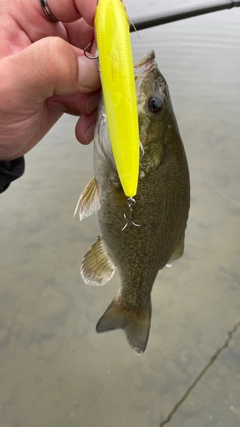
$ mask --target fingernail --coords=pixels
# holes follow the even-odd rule
[[[66,107],[62,104],[57,102],[53,102],[49,101],[48,104],[48,108],[51,110],[56,111],[65,112],[67,111]]]
[[[80,56],[79,58],[78,56],[78,67],[79,65],[78,77],[79,83],[82,83],[84,80],[87,74],[88,68],[88,64],[89,63],[85,62],[90,60],[84,56]],[[87,85],[82,85],[85,86]]]
[[[95,124],[92,125],[88,128],[84,134],[85,144],[89,144],[93,139],[94,138],[94,134]]]
[[[100,80],[99,73],[96,61],[92,60],[89,59],[84,56],[79,56],[78,59],[78,64],[79,68],[78,73],[78,80],[81,86],[87,90],[87,92],[91,89],[97,90],[100,86]]]

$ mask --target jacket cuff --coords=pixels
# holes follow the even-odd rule
[[[0,161],[0,193],[2,193],[8,188],[12,181],[13,181],[19,178],[23,175],[25,168],[25,163],[23,155],[22,157],[9,161]]]

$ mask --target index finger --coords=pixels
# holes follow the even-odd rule
[[[96,0],[58,0],[56,1],[52,0],[48,0],[48,5],[53,14],[59,21],[66,22],[72,22],[82,17],[89,25],[93,26],[94,22],[95,11],[97,2]],[[41,9],[41,12],[44,13],[40,4],[40,0],[35,0],[38,5],[38,9]]]
[[[0,34],[6,42],[3,42],[1,48],[7,55],[15,52],[44,37],[51,36],[60,37],[69,42],[67,31],[62,22],[66,23],[79,22],[78,33],[79,39],[83,38],[89,40],[87,44],[93,39],[93,28],[96,5],[96,0],[47,0],[47,3],[52,13],[60,22],[52,22],[46,15],[39,0],[29,0],[26,8],[26,0],[8,0],[8,2],[0,2],[0,30]],[[4,26],[5,20],[11,29],[11,31],[6,31]],[[77,46],[81,46],[78,41]],[[6,20],[10,20],[10,23]]]

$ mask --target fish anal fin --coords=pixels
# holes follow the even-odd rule
[[[183,255],[184,251],[184,242],[185,236],[184,234],[182,238],[176,247],[174,251],[167,264],[167,266],[171,266],[172,262],[178,259]]]
[[[99,205],[98,185],[96,180],[94,176],[84,190],[80,196],[80,197],[76,206],[73,217],[75,216],[78,210],[79,210],[79,214],[80,220],[81,220],[97,212],[99,208],[100,203]]]
[[[89,250],[83,259],[81,267],[81,275],[85,283],[96,286],[102,286],[108,282],[112,277],[115,271],[115,267],[113,263],[108,254],[101,236],[98,236],[97,240]]]
[[[129,344],[139,356],[145,351],[147,345],[149,334],[151,322],[151,299],[148,303],[143,309],[142,307],[139,309],[132,306],[127,307],[122,304],[120,296],[117,296],[111,303],[108,308],[98,322],[96,328],[96,332],[100,333],[117,329],[123,329],[126,335]]]

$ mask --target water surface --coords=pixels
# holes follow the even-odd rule
[[[240,156],[239,132],[240,100],[240,10],[234,9],[167,25],[139,32],[146,49],[154,48],[159,66],[169,85],[174,108],[187,153],[191,175],[191,209],[187,232],[185,256],[171,268],[160,271],[153,290],[153,312],[151,333],[146,353],[140,358],[130,349],[122,331],[99,335],[95,333],[95,324],[117,292],[120,280],[117,274],[105,288],[92,288],[85,285],[80,278],[79,269],[82,258],[99,233],[96,217],[92,217],[81,223],[72,214],[79,195],[92,176],[92,146],[84,147],[77,143],[74,134],[75,118],[64,116],[38,147],[26,156],[26,174],[1,196],[0,310],[0,427],[126,427],[156,427],[168,424],[172,427],[238,427],[240,423],[240,328],[235,327],[240,320]],[[180,4],[177,0],[167,1],[127,0],[126,4],[132,17],[204,2],[185,1]],[[144,52],[137,36],[133,35],[134,56],[138,60]]]

